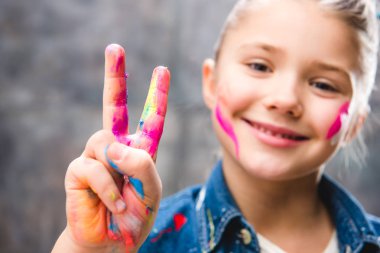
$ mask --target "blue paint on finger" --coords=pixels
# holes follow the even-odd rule
[[[123,175],[123,173],[115,163],[108,157],[107,152],[109,147],[109,143],[105,148],[104,150],[104,154],[107,161],[112,168],[117,172],[122,175]]]
[[[129,181],[130,183],[134,188],[142,200],[143,198],[144,200],[144,195],[143,184],[140,180],[135,178],[129,177]]]
[[[110,220],[108,229],[112,231],[112,232],[116,234],[119,233],[119,228],[117,224],[115,222],[113,218],[113,217],[112,213],[110,216]]]
[[[139,126],[140,130],[142,130],[144,123],[145,122],[141,119],[139,122]]]

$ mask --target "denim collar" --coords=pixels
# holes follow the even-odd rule
[[[198,222],[199,226],[198,229],[199,240],[202,248],[202,252],[209,252],[216,248],[220,242],[224,233],[226,230],[228,225],[233,222],[238,222],[241,229],[245,229],[250,232],[251,236],[255,234],[252,227],[246,222],[236,204],[233,197],[230,192],[225,181],[222,168],[222,161],[218,161],[208,180],[199,193],[196,203],[196,209]],[[254,236],[247,247],[251,248],[252,252],[259,252],[259,246],[256,237]]]
[[[323,175],[319,187],[319,194],[329,210],[336,227],[339,242],[340,252],[358,252],[366,245],[371,246],[379,251],[380,251],[380,238],[375,231],[368,219],[366,213],[363,208],[356,199],[339,184],[327,175]]]
[[[228,188],[223,174],[222,165],[222,161],[218,161],[208,180],[201,190],[196,201],[196,210],[198,222],[198,234],[200,243],[202,248],[202,252],[209,252],[216,248],[221,242],[222,237],[231,223],[236,222],[240,228],[250,232],[249,240],[246,244],[247,249],[251,252],[259,252],[259,245],[253,227],[245,220]],[[374,229],[366,217],[364,210],[356,200],[338,184],[333,180],[327,176],[323,175],[319,187],[319,191],[322,198],[329,210],[336,227],[339,242],[340,252],[357,252],[364,247],[365,243],[370,245],[380,250],[380,237],[376,235]]]

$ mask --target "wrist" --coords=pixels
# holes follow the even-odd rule
[[[97,253],[120,252],[125,252],[125,248],[124,251],[121,246],[111,242],[110,241],[109,245],[97,246],[81,245],[76,242],[69,232],[67,227],[66,227],[58,239],[53,248],[52,253],[68,253],[66,252],[75,253]]]

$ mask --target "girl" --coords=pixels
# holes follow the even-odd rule
[[[378,36],[374,3],[369,0],[239,0],[231,12],[217,43],[215,58],[205,61],[203,68],[203,93],[205,102],[211,112],[211,119],[222,149],[222,158],[216,165],[208,181],[202,186],[189,188],[162,202],[158,211],[161,194],[161,183],[154,164],[159,139],[162,131],[170,75],[166,68],[160,67],[154,71],[150,92],[136,134],[128,135],[124,69],[124,51],[115,44],[106,48],[106,66],[104,98],[104,129],[91,137],[81,157],[73,161],[69,167],[65,181],[67,196],[67,214],[68,224],[52,252],[137,252],[199,252],[380,252],[380,220],[366,213],[353,197],[323,173],[323,166],[343,145],[351,141],[358,133],[368,113],[368,101],[374,82],[376,69]]]

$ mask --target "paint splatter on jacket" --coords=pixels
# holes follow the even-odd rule
[[[181,253],[228,252],[260,252],[257,238],[254,229],[241,214],[226,184],[222,170],[222,163],[218,162],[205,185],[188,188],[162,201],[154,227],[149,236],[138,252],[144,253],[149,252]],[[353,196],[345,190],[332,179],[324,175],[320,182],[319,189],[320,195],[329,210],[336,227],[339,244],[339,250],[344,253],[359,252],[367,253],[380,252],[380,218],[367,214]]]

